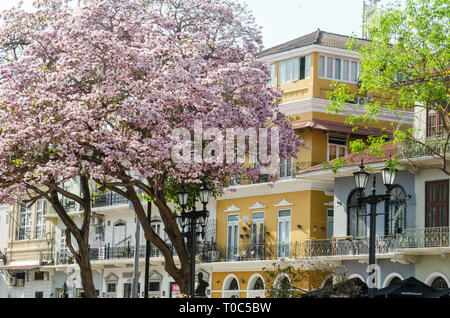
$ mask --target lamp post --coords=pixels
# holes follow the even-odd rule
[[[197,236],[201,235],[203,240],[206,231],[204,231],[209,213],[206,208],[207,205],[212,193],[206,182],[203,182],[198,194],[200,201],[203,205],[203,209],[201,211],[197,211],[195,206],[197,195],[194,196],[193,207],[191,211],[186,211],[186,208],[189,195],[185,189],[183,184],[177,194],[180,206],[181,206],[182,210],[180,217],[182,221],[183,236],[186,237],[190,255],[190,274],[189,293],[191,298],[195,298],[195,255]],[[184,228],[189,225],[189,230],[185,231]],[[201,231],[198,231],[198,227],[201,227]]]
[[[375,253],[376,235],[376,216],[387,214],[385,213],[376,213],[376,208],[378,203],[384,201],[390,201],[390,189],[394,182],[397,173],[397,169],[390,167],[385,167],[382,171],[382,176],[383,182],[386,187],[386,194],[376,194],[376,175],[373,174],[372,194],[368,196],[364,196],[363,194],[368,182],[370,174],[366,171],[362,159],[361,163],[360,170],[354,173],[355,186],[359,193],[358,200],[358,205],[369,204],[370,206],[370,213],[368,214],[370,218],[369,247],[369,267],[376,263]],[[373,299],[376,287],[369,287],[369,297]]]

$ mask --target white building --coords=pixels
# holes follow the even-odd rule
[[[18,205],[13,206],[11,215],[17,222],[9,222],[9,232],[7,242],[8,263],[0,267],[0,297],[25,298],[61,298],[66,290],[67,297],[83,297],[83,291],[79,269],[66,245],[65,234],[65,227],[47,202],[40,200],[30,208]],[[113,193],[105,193],[98,196],[92,204],[93,217],[91,221],[90,234],[91,262],[95,287],[99,297],[116,298],[127,298],[131,296],[136,240],[136,217],[127,199]],[[152,246],[150,260],[149,297],[173,297],[178,288],[174,281],[164,270],[164,259],[157,249]],[[143,297],[144,289],[145,257],[145,238],[141,227],[139,245],[139,297]],[[207,207],[210,214],[205,241],[209,242],[215,238],[215,202],[213,197]],[[151,214],[152,226],[163,240],[167,240],[167,235],[157,209],[153,204]],[[80,226],[82,220],[82,212],[74,201],[62,200],[73,220]],[[196,268],[197,272],[202,271],[205,280],[210,284],[211,274],[199,264]],[[72,192],[78,191],[77,186],[72,186]],[[75,249],[77,243],[72,239]],[[4,222],[3,215],[0,220]]]

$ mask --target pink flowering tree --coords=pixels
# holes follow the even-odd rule
[[[194,191],[204,180],[219,196],[231,176],[246,174],[255,179],[263,172],[274,180],[277,170],[261,170],[273,163],[263,152],[276,153],[279,158],[294,157],[303,143],[294,133],[289,122],[278,110],[279,92],[269,87],[270,76],[267,66],[257,59],[256,53],[262,49],[260,32],[247,8],[232,0],[86,0],[73,7],[60,0],[48,0],[36,2],[38,10],[32,14],[35,18],[45,10],[52,13],[43,25],[32,23],[25,26],[26,41],[19,58],[6,61],[0,68],[0,92],[1,116],[0,159],[1,199],[6,200],[31,188],[41,195],[48,195],[52,190],[58,192],[62,181],[75,178],[93,180],[103,188],[120,194],[130,200],[141,223],[146,238],[160,250],[165,259],[165,269],[178,283],[183,294],[188,292],[189,281],[189,264],[192,260],[175,217],[174,197],[181,184]],[[157,206],[171,246],[154,232],[146,216],[139,192]],[[248,140],[239,146],[242,132],[258,138],[258,144]],[[253,165],[250,159],[256,156],[260,164]],[[248,160],[237,160],[237,153]],[[180,263],[176,264],[173,249]],[[86,194],[79,199],[85,200],[90,195]]]

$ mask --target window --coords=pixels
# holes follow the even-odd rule
[[[448,205],[449,207],[448,198],[448,187],[449,183],[448,178],[447,180],[433,181],[425,182],[425,227],[441,227],[448,226]]]
[[[325,57],[323,56],[319,56],[319,60],[318,73],[319,77],[325,77],[325,72],[324,74],[325,66]]]
[[[353,190],[350,194],[347,202],[348,224],[348,234],[356,238],[362,238],[366,237],[367,231],[367,226],[366,205],[359,206],[358,201],[358,190]]]
[[[326,65],[326,77],[331,79],[332,77],[333,79],[333,58],[331,57],[327,57],[326,60],[327,64]]]
[[[310,76],[310,55],[298,58],[295,58],[279,62],[278,65],[278,83],[281,84],[292,81],[300,80],[306,78]]]
[[[234,278],[233,278],[230,283],[229,286],[228,290],[237,290],[239,289],[237,280]]]
[[[290,257],[290,241],[291,221],[291,210],[279,210],[278,213],[278,257]]]
[[[46,205],[47,201],[45,200],[38,200],[36,203],[35,225],[35,232],[34,237],[37,238],[43,238],[45,235],[46,228],[45,227],[44,212],[46,208]]]
[[[19,225],[17,239],[20,240],[31,239],[31,220],[32,212],[31,208],[27,208],[25,204],[21,203],[19,209]]]
[[[352,82],[358,82],[358,63],[354,61],[351,61],[351,68],[350,75],[351,73],[350,80]]]
[[[291,157],[287,159],[280,159],[279,176],[280,180],[281,179],[291,178],[293,175],[293,158]]]
[[[114,283],[108,283],[107,286],[107,292],[110,293],[115,293],[116,291],[116,284]]]
[[[276,86],[276,81],[275,77],[276,71],[275,64],[270,64],[269,68],[270,72],[271,81],[270,82],[271,86]]]
[[[33,273],[35,274],[34,276],[34,280],[44,280],[44,272],[37,272]]]
[[[290,59],[285,61],[279,62],[278,71],[278,80],[279,84],[282,84],[286,82],[297,80],[299,79],[299,59],[297,58],[293,58],[295,59]]]
[[[350,61],[349,60],[345,60],[343,61],[342,76],[342,80],[345,81],[349,81],[349,66]]]
[[[431,287],[438,290],[443,290],[449,288],[444,278],[440,277],[438,277],[432,282]]]
[[[397,233],[397,229],[406,229],[406,197],[405,192],[400,185],[395,185],[391,187],[389,193],[391,194],[391,198],[387,204],[387,210],[388,212],[385,216],[385,235],[394,235]]]
[[[300,79],[308,78],[310,75],[310,55],[303,57],[300,58]]]
[[[444,127],[443,123],[442,118],[435,110],[427,110],[427,130],[426,128],[427,133],[427,137],[439,136],[443,134],[444,134]]]
[[[252,240],[251,253],[253,258],[262,258],[264,254],[264,237],[265,233],[264,220],[264,212],[252,212]]]
[[[239,214],[232,214],[227,216],[227,259],[233,259],[238,255],[239,233]]]
[[[335,59],[335,66],[334,75],[334,79],[339,80],[341,79],[341,59],[337,59],[339,58]]]
[[[160,282],[149,282],[149,284],[148,288],[150,292],[155,292],[160,291]]]
[[[329,135],[328,138],[328,161],[343,157],[343,156],[347,155],[347,138],[346,136],[336,135]]]
[[[258,277],[254,285],[253,289],[256,290],[263,290],[264,288],[264,283],[261,277]]]
[[[330,79],[339,80],[356,83],[358,82],[359,70],[359,62],[339,58],[335,58],[327,56],[319,56],[318,69],[318,73],[319,77]]]
[[[39,291],[35,292],[35,298],[43,298],[43,292],[42,291]]]
[[[334,210],[332,209],[327,209],[327,239],[331,239],[333,235],[334,219]]]

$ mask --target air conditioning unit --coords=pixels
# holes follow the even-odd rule
[[[18,279],[15,281],[17,282],[15,286],[22,287],[24,286],[24,281],[26,281],[22,278]]]

